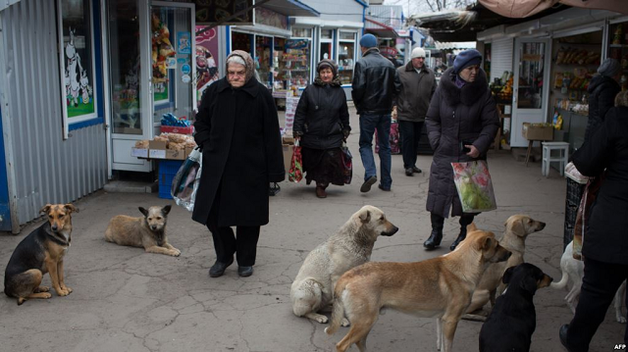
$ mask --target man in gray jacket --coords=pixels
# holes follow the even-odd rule
[[[401,138],[401,147],[405,172],[407,176],[413,176],[414,173],[422,173],[421,169],[416,166],[418,141],[419,141],[422,129],[432,96],[436,88],[436,83],[433,71],[426,66],[425,62],[425,52],[422,48],[418,47],[412,50],[411,56],[411,60],[408,64],[397,69],[402,86],[395,103],[395,108],[393,112],[398,121]]]

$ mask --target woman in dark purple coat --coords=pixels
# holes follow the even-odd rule
[[[261,226],[269,223],[269,182],[279,182],[285,179],[282,147],[277,114],[272,96],[266,87],[253,78],[254,72],[253,60],[247,52],[236,50],[227,57],[227,76],[209,86],[203,96],[195,124],[195,141],[203,149],[202,172],[192,219],[207,226],[212,234],[217,260],[210,270],[210,277],[221,276],[234,259],[235,253],[239,265],[238,274],[244,277],[252,275],[256,256],[256,248]],[[230,227],[237,226],[237,239]]]
[[[472,49],[461,52],[454,61],[454,67],[447,70],[442,76],[438,87],[431,100],[426,119],[428,136],[434,155],[431,167],[427,204],[427,209],[431,214],[432,233],[424,243],[424,247],[430,250],[439,246],[443,236],[444,218],[448,217],[449,213],[453,216],[460,216],[460,234],[450,247],[452,251],[466,236],[466,226],[472,222],[475,214],[463,213],[461,203],[454,183],[451,162],[463,162],[486,159],[486,154],[498,130],[499,120],[495,103],[488,88],[486,75],[479,66],[482,59],[481,54],[476,50]]]

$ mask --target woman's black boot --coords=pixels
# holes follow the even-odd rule
[[[457,245],[465,239],[467,234],[467,225],[471,224],[473,222],[474,216],[475,215],[470,215],[466,214],[460,217],[459,223],[461,224],[460,233],[454,242],[451,244],[450,249],[452,252],[457,246]]]
[[[432,250],[439,246],[442,240],[443,234],[444,218],[440,216],[435,214],[431,214],[431,219],[432,231],[430,236],[423,244],[426,249]]]

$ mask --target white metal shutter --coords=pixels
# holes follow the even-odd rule
[[[492,41],[491,46],[491,66],[490,79],[489,83],[493,82],[494,78],[499,78],[503,76],[504,71],[513,71],[513,54],[514,38],[504,38]]]

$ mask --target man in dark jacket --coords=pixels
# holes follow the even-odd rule
[[[381,55],[377,46],[377,38],[371,34],[366,34],[361,38],[360,43],[363,58],[356,62],[352,84],[352,97],[360,118],[360,126],[359,151],[365,170],[364,182],[360,189],[361,192],[368,192],[377,181],[377,171],[373,154],[372,145],[375,129],[377,129],[378,136],[381,176],[379,188],[385,191],[390,191],[392,180],[390,173],[391,167],[391,152],[389,140],[393,100],[400,90],[400,84],[396,69],[392,63]]]
[[[591,209],[582,248],[585,269],[579,301],[574,317],[570,324],[563,325],[559,332],[561,343],[570,351],[588,351],[590,342],[602,322],[618,288],[628,277],[628,235],[625,231],[628,227],[628,134],[628,106],[619,106],[609,110],[604,121],[588,140],[573,154],[573,163],[581,174],[588,176],[597,176],[604,173],[604,178]],[[616,101],[627,105],[626,92],[622,92]],[[628,329],[624,335],[624,343],[628,344]]]
[[[615,96],[622,90],[617,81],[622,71],[620,63],[616,60],[608,57],[600,66],[597,71],[599,73],[593,77],[587,89],[589,96],[589,117],[587,123],[587,127],[585,131],[585,141],[589,140],[598,126],[602,125],[607,112],[614,104]]]
[[[207,226],[212,235],[217,258],[209,273],[212,278],[222,276],[226,268],[233,263],[235,253],[238,264],[238,274],[243,277],[252,275],[256,256],[256,248],[261,226],[269,223],[269,182],[281,182],[285,177],[282,148],[277,114],[273,98],[267,88],[254,78],[254,64],[249,54],[236,49],[227,58],[227,76],[209,86],[203,96],[195,124],[196,133],[194,137],[197,144],[202,147],[202,172],[194,207],[192,219]],[[237,239],[230,227],[237,226]]]
[[[398,120],[402,146],[402,153],[405,172],[407,176],[412,176],[423,171],[416,166],[417,154],[417,148],[422,129],[432,96],[436,88],[436,83],[433,71],[427,67],[425,63],[425,53],[424,49],[417,47],[412,50],[411,56],[411,60],[408,64],[397,69],[401,85],[401,90],[396,100],[395,107],[393,112]]]

